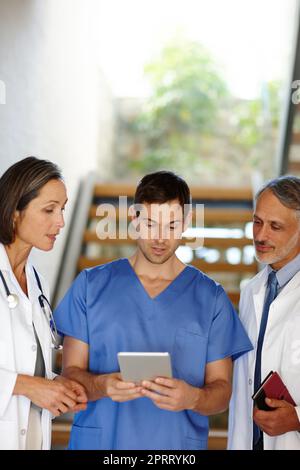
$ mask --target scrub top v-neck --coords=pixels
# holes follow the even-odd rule
[[[185,266],[173,280],[162,290],[157,294],[154,296],[150,296],[150,295],[145,288],[142,283],[131,264],[128,259],[124,259],[125,262],[126,260],[129,268],[129,271],[131,271],[136,282],[145,293],[145,295],[149,297],[150,300],[154,300],[159,299],[159,297],[165,293],[168,289],[174,287],[174,283],[176,286],[176,284],[183,274],[188,268],[188,266]]]
[[[148,305],[149,310],[155,315],[156,308],[156,304],[161,306],[170,302],[174,301],[174,295],[176,291],[180,292],[185,284],[188,284],[195,275],[196,273],[187,266],[185,266],[183,270],[160,292],[156,295],[152,297],[147,291],[130,263],[128,259],[123,259],[124,263],[124,272],[128,271],[128,276],[131,278],[129,282],[133,282],[132,288],[137,290],[137,295],[142,297],[145,304],[143,305]],[[150,319],[151,315],[151,313],[149,318]]]
[[[197,387],[204,385],[206,363],[230,356],[234,359],[253,348],[223,288],[194,267],[188,266],[160,293],[152,299],[149,295],[126,258],[81,272],[55,311],[55,321],[61,334],[73,337],[89,344],[89,371],[98,374],[105,374],[119,371],[117,352],[170,352],[173,376]],[[124,403],[115,403],[108,397],[89,403],[86,410],[75,415],[69,445],[70,449],[204,449],[207,445],[208,427],[208,418],[190,410],[175,412],[158,409],[150,399],[144,397]]]

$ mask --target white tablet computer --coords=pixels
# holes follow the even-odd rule
[[[165,352],[119,352],[118,357],[122,379],[128,382],[139,382],[143,380],[153,380],[158,377],[165,377],[172,378],[172,373],[171,362],[169,353]]]

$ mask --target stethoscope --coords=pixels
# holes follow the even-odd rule
[[[52,312],[50,304],[43,292],[41,283],[38,275],[34,267],[33,269],[38,286],[41,292],[38,298],[39,303],[47,322],[49,326],[52,341],[51,348],[58,350],[62,349],[62,345],[59,344],[58,334],[57,329]],[[15,309],[19,303],[19,299],[17,295],[10,292],[2,271],[0,269],[0,276],[7,295],[6,299],[8,304],[9,309]],[[45,309],[47,305],[47,310]]]

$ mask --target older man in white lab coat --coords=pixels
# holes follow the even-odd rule
[[[267,265],[252,279],[241,292],[240,317],[255,349],[238,359],[235,365],[232,396],[230,405],[228,449],[276,450],[287,449],[300,449],[300,179],[293,176],[284,176],[271,181],[262,188],[256,197],[253,231],[255,251],[258,261]],[[266,399],[266,403],[272,409],[268,411],[259,410],[253,406],[252,394],[256,391],[260,383],[271,370],[278,372],[296,404],[296,407],[284,400]]]

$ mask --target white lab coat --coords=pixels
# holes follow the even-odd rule
[[[253,413],[253,401],[251,397],[254,392],[253,383],[257,342],[265,295],[268,273],[266,267],[252,279],[242,291],[240,305],[240,318],[255,349],[235,360],[232,397],[230,404],[228,449],[252,449],[253,427],[252,417]],[[300,272],[298,272],[282,290],[271,305],[264,339],[262,352],[261,375],[262,379],[272,370],[278,372],[286,385],[296,404],[300,405]],[[269,436],[264,433],[264,450],[275,450],[300,449],[300,432],[295,431],[274,437]],[[300,406],[297,406],[296,410],[300,422]]]
[[[0,267],[11,292],[18,295],[19,303],[15,309],[9,309],[3,284],[0,279],[0,449],[19,450],[25,449],[30,404],[30,400],[24,396],[12,395],[18,373],[34,376],[37,348],[32,322],[33,322],[41,345],[45,364],[47,378],[53,378],[52,365],[51,337],[48,324],[40,307],[38,300],[40,293],[31,264],[27,261],[26,272],[28,291],[28,298],[20,287],[12,271],[4,246],[0,243]],[[43,449],[49,449],[51,442],[51,413],[44,409],[42,415]],[[40,277],[43,289],[47,297],[48,293],[44,280]]]

